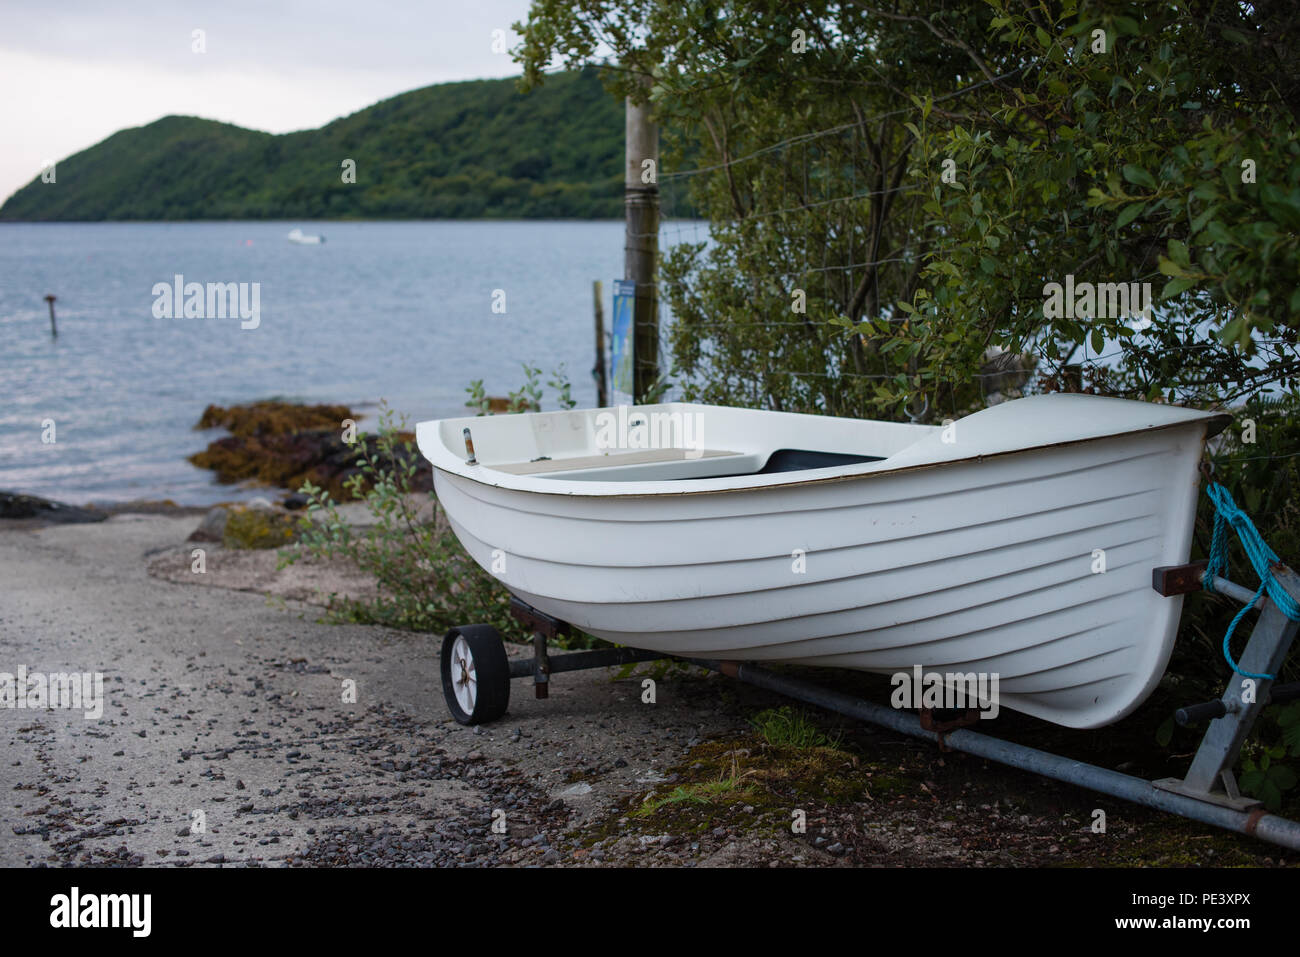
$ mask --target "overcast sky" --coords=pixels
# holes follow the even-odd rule
[[[218,0],[206,3],[189,0],[57,0],[0,0],[0,185],[0,201],[37,176],[45,164],[84,149],[123,128],[143,125],[169,114],[193,115],[271,132],[313,128],[395,94],[437,82],[515,75],[519,72],[508,54],[493,53],[493,30],[504,31],[507,50],[518,43],[510,24],[526,18],[529,0]],[[205,53],[193,53],[194,30],[204,30]]]

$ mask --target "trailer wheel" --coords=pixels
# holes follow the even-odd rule
[[[494,627],[479,624],[453,627],[444,638],[441,653],[441,672],[444,695],[448,709],[457,722],[464,725],[473,725],[492,721],[502,716],[507,711],[510,689],[509,665],[502,639]]]

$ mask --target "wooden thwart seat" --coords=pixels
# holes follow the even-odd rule
[[[484,467],[511,474],[521,475],[565,471],[573,471],[688,460],[687,451],[692,452],[691,460],[740,455],[738,452],[722,450],[689,450],[671,448],[661,449],[635,450],[588,456],[579,456],[528,462],[485,465]]]

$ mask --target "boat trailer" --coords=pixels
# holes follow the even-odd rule
[[[1153,568],[1152,587],[1161,596],[1184,595],[1211,585],[1213,591],[1260,610],[1239,665],[1219,699],[1177,709],[1174,720],[1185,727],[1210,722],[1185,777],[1150,781],[969,730],[963,720],[939,724],[927,709],[918,714],[876,704],[746,662],[675,658],[802,702],[962,752],[1300,851],[1300,823],[1267,812],[1259,801],[1240,794],[1233,771],[1242,746],[1265,706],[1300,697],[1300,683],[1279,685],[1267,676],[1277,675],[1300,626],[1284,614],[1265,592],[1259,594],[1216,575],[1206,582],[1207,562]],[[532,634],[534,657],[509,662],[500,633],[486,624],[453,627],[444,638],[441,656],[443,690],[449,710],[460,724],[481,724],[503,716],[508,705],[511,680],[532,677],[536,698],[548,698],[550,675],[675,657],[623,647],[550,656],[547,641],[569,632],[569,626],[512,596],[511,612]],[[1300,602],[1300,575],[1276,562],[1271,573],[1287,594]]]

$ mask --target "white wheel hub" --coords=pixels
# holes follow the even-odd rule
[[[466,715],[473,715],[477,695],[477,682],[475,664],[472,652],[468,643],[463,636],[458,636],[452,647],[451,673],[454,692],[459,706]]]

